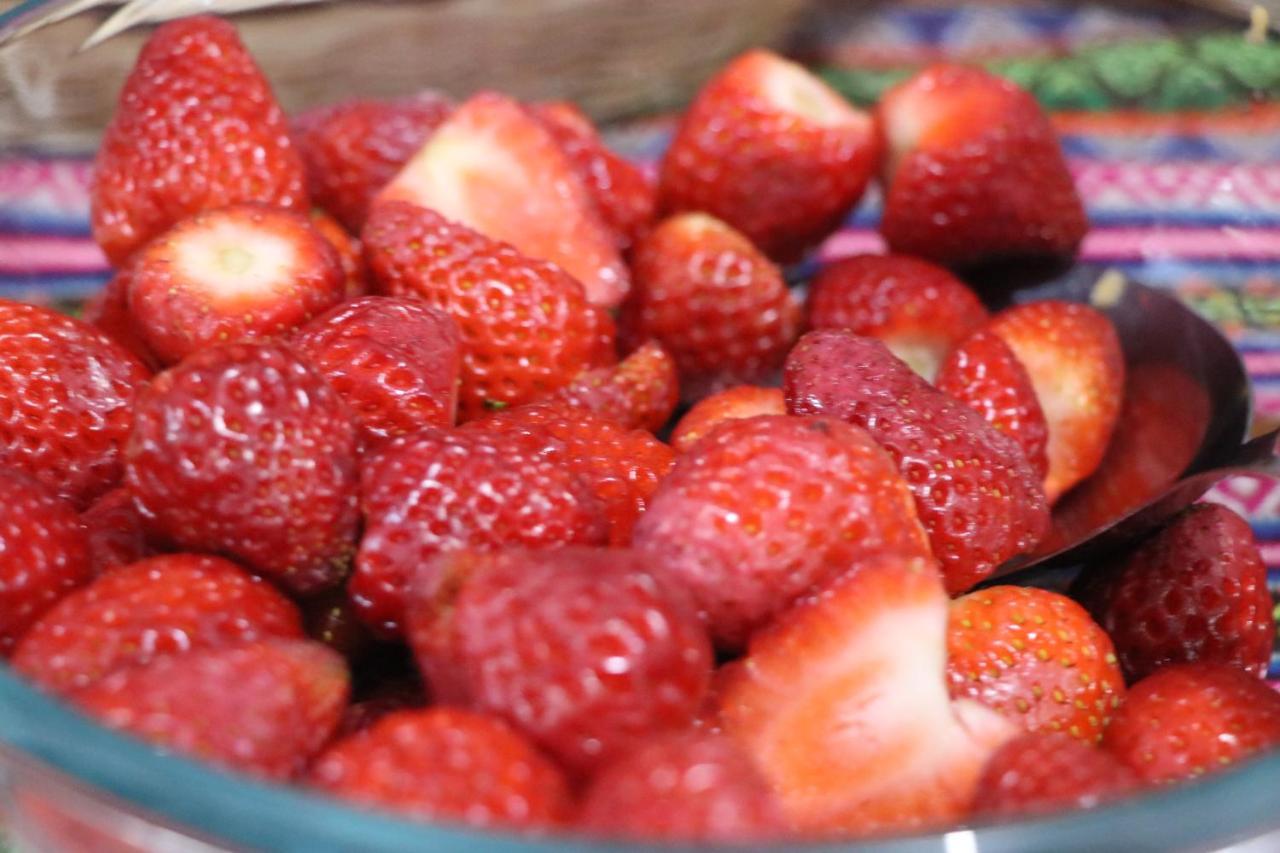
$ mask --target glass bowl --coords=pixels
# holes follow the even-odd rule
[[[430,83],[459,94],[488,86],[530,98],[563,97],[582,101],[598,118],[611,119],[678,104],[716,67],[746,46],[780,41],[805,4],[799,0],[735,3],[668,0],[641,5],[622,0],[509,4],[498,17],[492,4],[441,0],[431,3],[349,3],[237,18],[237,23],[290,110],[357,94],[400,95]],[[265,784],[155,751],[139,741],[106,730],[0,668],[0,809],[8,842],[23,851],[187,851],[255,849],[320,853],[428,850],[485,853],[572,850],[612,853],[644,847],[572,837],[533,838],[411,822],[349,808],[298,789]],[[73,52],[99,19],[81,16],[0,50],[0,297],[41,298],[69,306],[95,290],[106,277],[101,260],[83,245],[87,233],[74,208],[83,198],[59,192],[60,180],[82,185],[85,163],[61,157],[90,152],[143,35],[133,32],[82,55]],[[1073,851],[1280,850],[1280,756],[1274,754],[1204,780],[1096,810],[1032,820],[864,842],[789,843],[772,849],[912,853],[1069,853]],[[22,207],[5,206],[22,187],[23,169],[45,170],[39,197]],[[313,56],[352,56],[342,73],[315,73],[310,61]],[[560,54],[544,57],[546,31],[565,32]],[[651,134],[643,127],[629,138],[644,148]]]

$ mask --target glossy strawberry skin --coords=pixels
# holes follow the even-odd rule
[[[123,473],[123,446],[132,424],[132,408],[136,391],[150,374],[133,355],[95,327],[38,306],[0,300],[0,398],[5,404],[0,412],[0,464],[28,473],[82,509],[118,483]]]
[[[352,100],[315,109],[295,117],[293,137],[305,167],[312,201],[334,215],[347,229],[357,232],[363,227],[373,199],[452,111],[454,104],[445,96],[431,90],[413,96],[394,100]]]
[[[946,575],[948,592],[954,594],[967,590],[1007,560],[1034,547],[1048,529],[1048,509],[1041,485],[1015,442],[993,429],[975,412],[928,385],[905,364],[891,355],[882,343],[841,330],[823,330],[806,334],[788,356],[784,387],[790,412],[805,415],[830,415],[864,428],[887,450],[915,495],[917,512]]]
[[[91,577],[91,560],[88,541],[72,505],[35,480],[18,471],[0,469],[0,502],[6,509],[0,524],[0,656],[8,657],[16,642],[36,620],[61,598]]]
[[[799,329],[799,307],[792,299],[779,269],[755,249],[746,238],[723,223],[702,213],[688,213],[666,219],[639,241],[632,254],[633,290],[621,313],[620,329],[623,346],[630,348],[650,339],[658,340],[676,361],[686,398],[693,399],[728,385],[764,380],[779,367]]]
[[[1102,745],[1150,783],[1168,783],[1194,778],[1280,746],[1280,694],[1257,678],[1229,665],[1196,663],[1168,665],[1134,685],[1107,731]]]
[[[679,453],[686,452],[703,437],[722,424],[728,421],[764,415],[786,415],[785,397],[780,389],[742,385],[732,387],[700,400],[676,423],[671,438],[672,447]]]
[[[521,735],[499,719],[454,708],[437,708],[392,712],[361,732],[338,741],[317,759],[308,780],[323,793],[369,808],[381,809],[424,820],[459,822],[476,827],[543,829],[565,823],[573,806],[569,789],[561,771]]]
[[[892,251],[920,256],[953,268],[1029,258],[1073,257],[1089,225],[1054,128],[1032,96],[1014,85],[977,68],[941,64],[927,69],[883,95],[877,111],[890,153],[883,171],[886,197],[880,229]]]
[[[1059,594],[1034,587],[992,586],[957,599],[951,604],[947,636],[948,658],[947,676],[951,697],[978,700],[1032,732],[1062,732],[1087,743],[1096,743],[1125,695],[1124,682],[1110,638],[1077,603]]]
[[[835,229],[862,196],[880,157],[880,142],[870,118],[844,103],[838,95],[804,70],[764,50],[754,50],[735,59],[705,85],[683,117],[660,168],[660,206],[666,211],[704,211],[731,224],[768,255],[782,262],[792,261]],[[780,104],[794,94],[795,103]]]
[[[131,494],[126,487],[121,486],[102,496],[79,517],[87,536],[94,577],[99,576],[109,569],[133,563],[152,555],[154,548],[147,535],[145,520],[138,511]]]
[[[434,426],[450,427],[455,421],[460,360],[460,336],[454,320],[442,310],[420,302],[388,297],[366,297],[341,304],[298,330],[291,342],[300,355],[323,375],[357,419],[364,441],[368,444]]]
[[[321,377],[285,345],[245,343],[205,349],[157,377],[139,397],[133,431],[128,446],[127,484],[151,529],[186,550],[228,555],[296,592],[313,592],[341,581],[354,551],[358,514],[357,430],[343,402]]]
[[[122,667],[148,664],[154,660],[200,648],[224,647],[271,637],[302,638],[298,609],[279,591],[230,562],[217,557],[182,554],[158,556],[112,570],[62,600],[39,619],[23,637],[12,659],[15,670],[51,692],[63,693],[86,686]]]
[[[202,649],[154,661],[150,665],[125,668],[69,695],[69,701],[110,728],[121,729],[163,748],[273,781],[287,781],[300,775],[313,755],[328,741],[341,718],[348,697],[348,674],[340,656],[321,645],[307,641],[274,639],[236,646]]]
[[[161,25],[144,46],[120,96],[117,109],[98,150],[91,189],[91,213],[94,237],[113,264],[120,265],[138,248],[189,215],[234,203],[254,201],[305,212],[307,197],[303,164],[290,140],[287,123],[268,84],[229,22],[209,16],[198,16]]]
[[[657,342],[649,340],[616,365],[584,371],[570,383],[551,395],[550,400],[567,403],[613,420],[625,427],[645,429],[656,434],[671,417],[679,400],[679,384],[677,367],[669,353]]]
[[[653,738],[596,774],[584,795],[577,827],[586,834],[650,841],[741,843],[781,838],[787,831],[774,795],[749,758],[726,736],[696,732],[683,732]]]
[[[541,398],[568,384],[586,368],[596,345],[596,322],[580,285],[556,266],[526,258],[509,245],[497,242],[463,226],[450,223],[435,213],[400,201],[375,206],[362,237],[379,292],[402,298],[419,299],[453,316],[462,336],[462,381],[459,400],[459,418],[468,421],[489,411]]]
[[[861,560],[881,553],[928,556],[928,543],[915,515],[911,495],[893,463],[866,432],[829,418],[796,418],[784,415],[749,418],[725,424],[680,458],[651,500],[634,533],[634,546],[681,580],[693,593],[718,644],[726,648],[740,648],[749,635],[798,598],[847,571]]]
[[[695,610],[679,588],[646,571],[646,561],[633,551],[579,548],[538,551],[460,552],[443,557],[420,574],[408,607],[410,644],[435,698],[445,704],[460,704],[504,717],[576,773],[588,774],[655,733],[688,727],[705,696],[713,665],[710,643]]]
[[[309,218],[312,226],[333,248],[337,254],[345,281],[344,299],[353,300],[368,294],[369,288],[369,277],[362,246],[359,240],[335,219],[321,208],[312,208]]]
[[[1131,553],[1087,569],[1072,589],[1113,639],[1127,678],[1137,681],[1172,663],[1208,662],[1233,665],[1259,678],[1267,673],[1275,635],[1273,604],[1267,585],[1267,570],[1248,522],[1224,506],[1202,503],[1188,509]]]
[[[365,529],[349,591],[360,617],[379,635],[390,638],[400,635],[406,591],[415,572],[439,553],[462,548],[553,547],[571,543],[602,544],[608,533],[603,508],[589,486],[570,471],[545,456],[549,435],[533,437],[476,430],[448,431],[431,429],[392,440],[364,462],[362,473],[362,507]]]
[[[159,369],[161,363],[146,343],[129,311],[128,302],[128,290],[132,277],[131,268],[127,265],[115,272],[102,289],[88,298],[80,313],[80,319],[102,331],[115,342],[134,355],[144,366],[153,371]]]
[[[1094,807],[1134,792],[1139,786],[1138,776],[1108,753],[1064,734],[1027,733],[1003,745],[989,760],[978,783],[973,809],[975,814],[988,817],[1011,817]]]

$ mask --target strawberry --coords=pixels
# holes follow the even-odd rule
[[[511,99],[494,93],[482,93],[463,103],[379,194],[378,199],[407,201],[436,211],[443,217],[473,229],[495,241],[510,243],[523,255],[556,264],[581,283],[590,302],[610,309],[620,303],[629,288],[628,274],[608,227],[601,221],[590,192],[552,134],[533,114]]]
[[[521,735],[497,718],[453,708],[431,708],[396,712],[378,720],[370,728],[338,741],[321,755],[309,774],[311,784],[325,793],[367,808],[377,808],[420,819],[449,821],[479,827],[510,829],[544,828],[566,823],[573,802],[562,772]]]
[[[1013,439],[1020,446],[1036,477],[1043,480],[1048,470],[1048,426],[1030,377],[1009,346],[991,330],[981,329],[961,341],[946,357],[938,371],[935,382],[937,388],[975,410],[997,430]]]
[[[746,658],[730,669],[720,689],[720,716],[727,734],[744,746],[780,798],[787,822],[801,833],[857,835],[947,824],[966,815],[981,768],[993,750],[1014,734],[1012,725],[980,704],[948,700],[943,676],[947,599],[936,564],[930,559],[893,556],[861,561],[813,597],[806,598],[752,638]]]
[[[313,592],[341,581],[354,550],[358,513],[357,430],[344,404],[323,378],[281,343],[229,344],[202,351],[160,375],[139,396],[128,449],[127,483],[150,528],[185,550],[225,554],[297,592]]]
[[[1017,444],[991,427],[975,412],[932,387],[877,341],[842,330],[822,330],[806,334],[788,356],[784,387],[790,411],[796,414],[834,416],[864,428],[890,453],[913,493],[919,518],[929,536],[933,552],[943,566],[949,593],[963,592],[993,572],[1003,562],[1034,547],[1048,527],[1049,515],[1041,485]]]
[[[733,60],[705,85],[683,117],[661,164],[658,199],[666,211],[705,211],[739,230],[765,253],[784,263],[795,260],[834,230],[864,194],[882,149],[871,117],[849,105],[836,92],[806,70],[765,50],[753,50]]]
[[[680,732],[651,739],[595,775],[584,796],[577,827],[589,834],[653,842],[658,841],[739,843],[778,838],[786,834],[780,808],[760,773],[738,747],[725,736],[695,732]]]
[[[803,419],[784,415],[756,417],[727,423],[679,458],[671,474],[660,485],[635,529],[634,544],[667,572],[675,574],[692,591],[719,646],[738,649],[750,634],[800,597],[874,554],[928,555],[928,542],[915,516],[911,494],[891,460],[866,432],[829,418]]]
[[[704,436],[723,423],[763,415],[786,415],[786,405],[784,395],[780,389],[742,385],[732,387],[700,400],[675,424],[670,441],[676,452],[684,453]]]
[[[70,694],[69,700],[110,728],[121,729],[167,750],[196,757],[232,769],[279,782],[296,777],[331,736],[341,718],[348,694],[348,676],[341,657],[320,644],[298,640],[272,639],[238,646],[206,648],[156,660],[148,665],[125,668]]]
[[[858,335],[880,338],[897,357],[903,360],[927,380],[933,381],[946,354],[969,334],[984,324],[989,315],[974,293],[948,271],[926,261],[903,255],[856,255],[825,265],[813,279],[806,307],[809,329],[844,328]]]
[[[221,342],[280,335],[341,301],[346,286],[337,252],[301,215],[258,205],[243,204],[200,213],[182,221],[143,248],[135,257],[128,294],[129,313],[149,349],[167,365],[195,352]]]
[[[362,506],[365,528],[349,592],[362,619],[382,637],[392,638],[400,634],[407,586],[419,567],[441,552],[465,548],[550,547],[571,543],[600,544],[608,537],[603,509],[592,491],[578,476],[545,456],[551,437],[496,433],[483,430],[449,431],[430,429],[389,441],[376,455],[366,458],[362,472]]]
[[[618,248],[625,251],[640,237],[653,220],[656,206],[656,185],[644,171],[611,151],[603,142],[591,121],[573,103],[558,101],[532,105],[533,112],[555,139],[576,169],[580,178],[591,194],[601,218],[611,230]]]
[[[380,204],[374,208],[362,236],[378,290],[392,296],[420,299],[452,316],[461,331],[462,357],[459,417],[466,421],[491,410],[542,398],[567,384],[586,367],[597,345],[597,317],[591,312],[580,285],[556,266],[524,257],[511,246],[490,239],[462,225],[450,223],[434,212],[401,202]]]
[[[211,16],[198,16],[160,25],[143,47],[121,93],[116,111],[106,130],[95,161],[90,195],[93,236],[113,264],[119,266],[137,249],[192,214],[241,202],[258,202],[304,212],[308,203],[302,162],[289,137],[287,122],[265,78],[229,23]]]
[[[991,817],[1009,817],[1071,809],[1091,808],[1134,792],[1138,787],[1138,778],[1130,769],[1108,753],[1064,734],[1044,733],[1027,733],[1006,743],[989,760],[978,783],[973,808],[974,814]]]
[[[693,606],[678,589],[645,572],[646,559],[632,551],[575,547],[540,551],[508,550],[495,553],[459,552],[441,558],[421,572],[407,608],[410,644],[434,696],[443,704],[459,704],[504,717],[574,772],[588,774],[655,733],[689,726],[706,693],[713,661],[709,640]]]
[[[385,297],[366,297],[341,304],[298,330],[291,342],[301,357],[321,373],[354,414],[366,443],[373,443],[389,437],[411,433],[430,426],[451,426],[455,420],[461,355],[458,327],[445,311],[417,301]]]
[[[1124,696],[1124,682],[1110,639],[1081,606],[1063,595],[1037,588],[1008,586],[993,586],[956,599],[950,607],[947,636],[947,679],[952,697],[978,700],[1030,731],[1063,732],[1090,744],[1100,739],[1107,723]]]
[[[1119,414],[1125,386],[1125,362],[1116,331],[1110,320],[1098,310],[1084,304],[1047,300],[1015,306],[995,315],[988,328],[1003,340],[1026,369],[1048,425],[1046,493],[1051,505],[1065,492],[1097,470],[1111,437]]]
[[[327,241],[337,254],[345,283],[343,299],[351,300],[367,294],[369,286],[367,269],[364,259],[363,248],[359,241],[330,215],[320,208],[312,208],[310,215],[310,222],[315,231]]]
[[[115,569],[62,599],[30,628],[19,643],[12,660],[15,670],[50,692],[64,693],[87,685],[125,666],[148,664],[163,657],[186,653],[193,649],[229,646],[272,637],[301,638],[302,632],[298,610],[283,594],[229,561],[209,556],[175,554],[158,556]]]
[[[585,371],[552,395],[549,399],[570,404],[613,420],[628,428],[643,428],[656,433],[664,426],[676,407],[679,396],[677,368],[669,353],[657,343],[650,340],[635,350],[617,365]]]
[[[448,96],[428,90],[409,97],[393,100],[359,99],[316,108],[293,119],[293,138],[305,166],[309,189],[314,203],[325,209],[351,231],[358,232],[363,226],[373,199],[419,149],[454,108]]]
[[[115,273],[102,288],[88,299],[81,310],[80,319],[96,327],[122,347],[131,353],[150,370],[159,369],[160,363],[143,339],[129,311],[128,300],[128,291],[132,277],[130,268],[126,266]]]
[[[633,527],[651,497],[674,463],[674,451],[644,430],[629,430],[608,419],[563,403],[550,402],[517,407],[467,425],[466,429],[479,429],[491,432],[514,432],[545,443],[543,457],[575,473],[594,493],[603,509],[609,528],[609,544],[624,546],[630,542]]]
[[[153,549],[147,537],[145,520],[138,511],[127,488],[119,487],[103,495],[79,517],[87,536],[94,577],[101,575],[108,569],[133,563],[152,555]]]
[[[883,94],[877,116],[890,152],[882,169],[884,208],[880,230],[892,251],[917,255],[954,268],[1023,259],[1070,259],[1076,252],[1089,225],[1053,125],[1032,96],[1015,85],[977,68],[936,64]]]
[[[792,299],[778,268],[728,225],[705,214],[687,213],[664,220],[638,242],[633,253],[634,287],[620,317],[622,343],[629,348],[651,338],[660,342],[676,360],[685,396],[694,399],[732,384],[762,380],[780,366],[799,329],[799,307]]]
[[[7,656],[20,636],[46,611],[70,591],[90,578],[92,570],[87,538],[72,505],[35,480],[17,471],[0,469],[0,502],[6,509],[0,525],[0,656]]]
[[[1276,631],[1265,565],[1247,520],[1218,504],[1198,504],[1186,510],[1131,553],[1087,568],[1072,590],[1110,634],[1127,677],[1136,682],[1168,664],[1198,661],[1234,665],[1260,678],[1266,675]]]
[[[82,508],[117,484],[123,472],[122,446],[131,427],[134,394],[150,374],[134,356],[97,328],[42,307],[0,300],[0,401],[0,465],[25,472]]]
[[[1252,675],[1230,665],[1203,663],[1168,665],[1134,685],[1105,735],[1104,747],[1132,768],[1147,783],[1175,782],[1200,776],[1280,746],[1280,694]]]

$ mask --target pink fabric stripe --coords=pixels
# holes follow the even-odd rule
[[[1231,227],[1185,228],[1170,227],[1166,228],[1133,228],[1095,229],[1086,238],[1081,252],[1086,259],[1108,259],[1123,258],[1157,262],[1162,259],[1205,258],[1273,259],[1280,255],[1280,228],[1239,228]]]
[[[11,273],[74,272],[97,272],[110,266],[98,247],[91,239],[53,236],[12,236],[0,235],[0,271]]]

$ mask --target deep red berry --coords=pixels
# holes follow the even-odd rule
[[[611,419],[628,428],[643,428],[655,433],[664,426],[678,403],[679,393],[677,368],[669,353],[658,343],[651,341],[642,345],[616,365],[586,371],[551,396],[551,400],[565,402]]]
[[[1134,792],[1139,786],[1138,776],[1107,752],[1063,734],[1028,733],[1006,743],[990,758],[979,780],[973,806],[974,814],[986,817],[1013,817],[1072,809],[1092,808]]]
[[[369,277],[361,243],[329,214],[320,208],[312,208],[309,218],[312,226],[330,245],[336,251],[345,282],[344,291],[344,298],[350,300],[366,295],[369,290]]]
[[[728,421],[764,415],[786,415],[785,398],[781,389],[742,385],[732,387],[700,400],[677,422],[672,432],[671,443],[677,452],[685,452],[704,436],[720,425]]]
[[[138,511],[131,494],[126,487],[119,487],[102,496],[79,517],[87,535],[94,577],[100,575],[109,569],[134,563],[151,555],[154,549],[148,539],[145,520]]]

